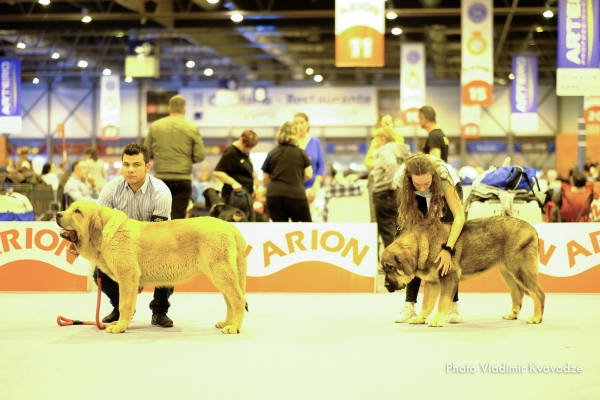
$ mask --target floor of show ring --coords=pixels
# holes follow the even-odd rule
[[[217,293],[174,293],[169,314],[176,325],[171,329],[151,326],[150,291],[139,295],[135,317],[125,334],[111,335],[88,325],[58,327],[56,320],[58,315],[81,320],[95,320],[96,293],[0,293],[0,306],[3,322],[0,326],[0,397],[4,399],[99,399],[116,394],[121,398],[154,399],[165,398],[284,399],[394,399],[435,394],[447,399],[503,399],[550,398],[585,399],[597,396],[597,376],[600,365],[597,356],[597,334],[600,330],[600,296],[595,294],[565,294],[547,293],[544,319],[541,325],[528,325],[524,322],[533,312],[532,300],[526,296],[520,318],[514,322],[500,319],[510,308],[510,297],[507,293],[460,293],[460,310],[465,322],[440,328],[392,323],[403,303],[405,293],[341,294],[247,293],[249,311],[245,317],[242,334],[224,335],[213,326],[226,312],[222,295]],[[110,305],[104,297],[100,316],[110,313]]]

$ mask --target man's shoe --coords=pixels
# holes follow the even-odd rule
[[[103,318],[102,321],[104,323],[111,323],[116,321],[120,318],[120,314],[118,308],[114,308],[112,312]]]
[[[453,324],[462,322],[463,320],[462,316],[459,313],[458,306],[458,302],[453,302],[451,307],[446,321]]]
[[[153,313],[151,321],[152,325],[156,325],[164,328],[171,327],[173,327],[173,321],[164,313]]]
[[[415,307],[414,306],[411,302],[407,302],[399,314],[396,316],[395,323],[403,323],[407,322],[410,318],[416,317]]]

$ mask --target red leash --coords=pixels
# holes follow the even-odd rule
[[[99,276],[97,279],[98,292],[97,293],[96,322],[90,321],[85,321],[73,320],[60,316],[57,317],[57,322],[59,326],[80,325],[96,325],[99,329],[104,330],[106,327],[106,325],[100,322],[99,316],[101,300],[101,279]]]

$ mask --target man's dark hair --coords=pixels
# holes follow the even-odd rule
[[[421,113],[422,113],[425,119],[430,122],[436,122],[436,114],[433,108],[429,106],[424,106],[419,109],[420,114]]]
[[[52,162],[48,162],[44,164],[42,170],[42,175],[45,175],[49,173],[52,167],[53,163]]]
[[[76,167],[77,167],[77,165],[82,161],[78,160],[74,162],[73,161],[72,168],[72,172],[74,172]]]
[[[150,153],[147,147],[139,143],[134,142],[129,144],[123,149],[122,154],[122,161],[124,155],[128,155],[132,156],[134,155],[143,154],[145,164],[148,164],[150,161]]]
[[[573,182],[573,185],[578,188],[581,188],[586,186],[587,179],[585,174],[583,172],[579,171],[575,171],[572,175],[571,177]]]

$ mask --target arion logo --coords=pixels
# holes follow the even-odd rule
[[[76,261],[76,256],[72,255],[66,251],[69,242],[61,238],[55,231],[48,229],[42,229],[34,231],[34,228],[25,228],[25,235],[21,235],[20,231],[16,229],[11,229],[0,231],[0,261],[3,255],[11,251],[37,249],[51,253],[56,256],[60,256],[64,252],[66,256],[66,262],[72,265]]]
[[[468,12],[468,16],[470,20],[474,23],[481,23],[486,19],[488,15],[488,11],[486,6],[484,4],[478,3],[473,3],[469,8]]]

